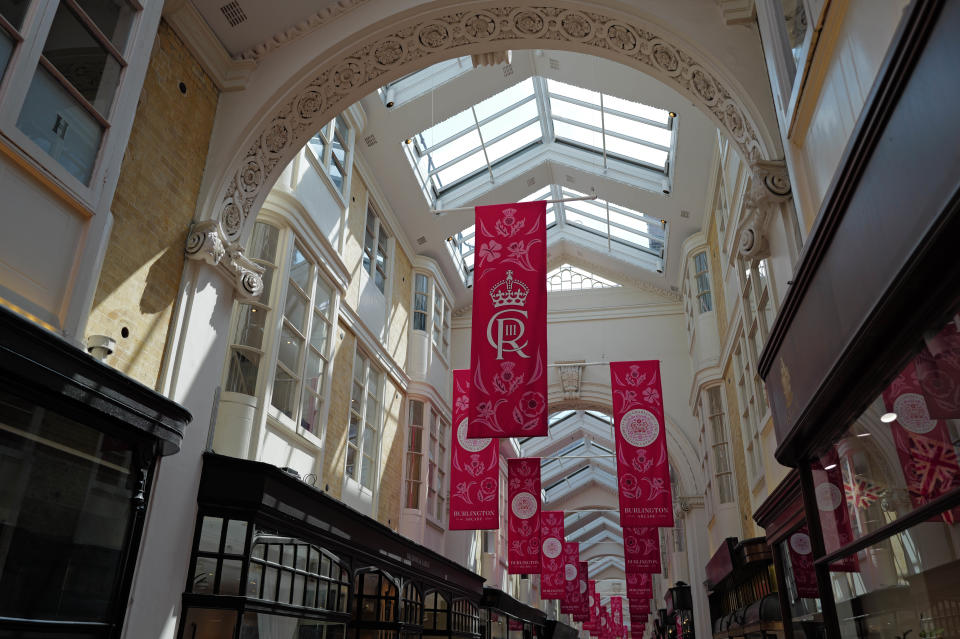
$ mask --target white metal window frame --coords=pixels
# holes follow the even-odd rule
[[[430,303],[429,299],[430,295],[431,277],[425,273],[415,272],[414,276],[413,299],[413,317],[412,330],[426,332],[429,327]],[[422,328],[418,328],[417,318],[421,318]],[[423,281],[423,287],[421,291],[420,284]]]
[[[346,207],[352,179],[356,129],[352,124],[351,119],[341,114],[322,127],[306,144],[307,156],[316,170],[322,177],[325,184],[340,202]],[[337,167],[341,174],[341,185],[338,187],[332,174],[332,167]],[[344,152],[344,159],[342,163],[333,152],[340,147]],[[338,124],[342,126],[345,131],[338,131]]]
[[[618,287],[622,285],[596,274],[568,263],[564,263],[547,273],[547,286],[548,292],[570,291],[580,291]]]
[[[434,64],[424,69],[411,73],[385,85],[377,90],[386,108],[397,108],[464,74],[473,69],[472,56],[462,56]]]
[[[786,26],[786,18],[781,0],[759,0],[757,4],[757,18],[768,55],[768,64],[772,64],[774,77],[771,81],[774,97],[785,130],[789,129],[794,116],[805,73],[806,62],[814,36],[814,27],[825,4],[825,0],[795,0],[803,9],[806,16],[806,28],[803,38],[796,50],[791,46]]]
[[[110,145],[112,123],[119,110],[119,103],[136,102],[127,96],[127,73],[129,62],[144,34],[143,6],[136,0],[124,0],[133,12],[124,44],[119,49],[110,42],[110,47],[104,47],[120,66],[119,77],[106,113],[101,113],[94,107],[58,72],[50,72],[52,64],[44,61],[43,50],[58,9],[63,5],[75,16],[84,11],[74,0],[31,0],[20,28],[11,30],[12,25],[0,26],[14,40],[12,52],[0,83],[0,136],[11,142],[9,148],[54,181],[79,203],[90,210],[94,210],[107,178],[108,163],[105,151]],[[90,172],[90,180],[86,183],[76,177],[63,165],[44,150],[16,125],[33,80],[41,68],[53,77],[56,84],[69,93],[78,106],[96,120],[102,129],[98,151]],[[104,39],[110,41],[96,26],[90,18],[77,17],[95,40],[103,44]]]
[[[736,499],[732,460],[730,454],[730,440],[723,394],[723,388],[721,384],[716,384],[704,388],[701,395],[701,413],[707,431],[716,501],[719,506],[734,503]]]
[[[589,152],[598,165],[606,170],[613,161],[620,167],[659,177],[657,184],[672,175],[672,159],[676,145],[675,113],[577,87],[539,76],[531,76],[410,138],[403,144],[412,169],[430,206],[436,207],[440,198],[462,184],[479,178],[496,184],[498,166],[532,148],[548,144],[572,146]],[[670,144],[636,137],[624,130],[617,130],[607,125],[607,119],[630,123],[634,129],[652,127],[669,133]],[[615,152],[613,142],[664,153],[664,162],[659,165]],[[554,114],[551,103],[564,106],[589,116],[599,116],[600,123]],[[513,92],[513,101],[490,113],[483,107]],[[663,122],[626,111],[633,108],[666,114]],[[571,126],[582,131],[586,137],[558,134],[555,129],[572,130]],[[467,167],[448,180],[443,174],[468,161]],[[579,93],[597,94],[597,103],[573,96]],[[432,138],[442,127],[447,128],[453,126],[457,128],[443,131],[441,140]],[[600,144],[588,141],[591,133],[600,136]],[[525,109],[527,114],[510,121],[511,116]],[[437,152],[452,149],[453,153],[441,154],[442,158],[433,157]],[[617,109],[603,103],[605,95],[608,102],[616,102]]]
[[[696,305],[698,314],[702,314],[713,310],[712,288],[710,278],[710,266],[709,254],[707,250],[702,250],[694,254],[691,258],[691,263],[693,267],[691,270],[691,275],[696,291],[696,296],[697,300]]]
[[[419,511],[423,501],[422,493],[424,485],[423,467],[425,418],[428,413],[429,402],[420,398],[410,397],[408,401],[406,443],[405,449],[404,490],[403,502],[405,509]],[[419,423],[414,417],[414,412],[417,405],[419,406]],[[416,500],[411,506],[411,494]]]
[[[378,290],[385,296],[390,278],[391,237],[387,228],[384,224],[380,212],[370,198],[367,203],[362,250],[362,268],[374,282]],[[377,273],[383,277],[382,282],[377,282]]]
[[[431,296],[433,300],[430,324],[431,330],[431,342],[434,349],[445,363],[449,360],[451,325],[451,304],[437,285],[435,280],[431,276],[430,281]]]
[[[662,270],[668,235],[668,225],[665,220],[658,220],[645,214],[602,199],[586,202],[551,203],[546,205],[546,223],[547,233],[573,233],[578,238],[591,239],[606,246],[608,250],[615,248],[625,249],[630,254],[637,251],[647,258],[649,265]],[[468,286],[472,285],[475,248],[475,225],[472,225],[448,239],[448,247],[462,279]],[[556,200],[586,195],[578,191],[553,184],[539,188],[519,201],[524,202],[536,200]],[[647,242],[650,246],[644,246],[636,241]]]
[[[231,317],[228,349],[220,387],[225,389],[220,399],[226,399],[235,394],[256,398],[258,428],[267,420],[271,425],[297,434],[314,446],[321,447],[325,437],[331,389],[330,376],[334,346],[332,334],[337,322],[340,295],[324,262],[310,246],[288,226],[283,219],[268,212],[261,212],[256,221],[276,229],[277,233],[274,262],[268,262],[251,256],[252,261],[265,268],[265,284],[269,280],[266,294],[247,302],[235,301]],[[292,418],[273,407],[273,390],[278,361],[282,328],[285,321],[282,308],[290,286],[290,269],[292,253],[298,247],[312,263],[305,345],[296,371],[292,371],[302,382],[308,360],[307,353],[313,349],[323,359],[322,383],[319,392],[314,393],[300,384],[296,417]],[[234,352],[239,350],[254,354],[258,357],[256,380],[252,394],[230,390],[231,364]],[[259,349],[238,342],[238,333],[240,329],[239,314],[248,307],[264,314],[263,333]],[[309,342],[315,319],[320,280],[330,292],[326,322],[328,328],[323,349],[314,349]],[[318,419],[313,431],[303,428],[301,419],[306,393],[313,395],[319,403]],[[252,233],[249,241],[253,241],[256,234]]]
[[[427,495],[424,509],[427,519],[440,527],[444,524],[446,514],[447,492],[449,465],[448,457],[449,451],[449,439],[451,431],[450,423],[439,410],[436,406],[430,405],[430,413],[429,434],[425,439],[427,446]]]
[[[347,439],[344,470],[344,476],[358,485],[362,491],[373,492],[379,478],[380,442],[382,438],[384,393],[386,384],[387,374],[373,363],[375,359],[366,353],[358,344],[355,348],[351,376],[351,389]],[[362,400],[359,412],[354,409],[353,402],[354,385],[358,382],[358,363],[361,369],[360,374],[362,381]],[[350,421],[355,414],[358,418],[358,430],[356,443],[351,443],[349,435]],[[365,453],[369,426],[372,432],[371,454]],[[369,401],[372,397],[376,402],[376,415],[369,416]],[[369,486],[363,481],[364,471],[370,467]],[[350,451],[354,452],[354,461],[353,472],[349,471]],[[371,381],[376,381],[376,387],[371,391]]]
[[[743,448],[748,461],[748,476],[754,486],[764,478],[764,474],[760,435],[763,416],[761,414],[760,402],[767,403],[762,398],[758,399],[757,394],[758,388],[762,389],[762,379],[759,388],[756,381],[760,377],[756,374],[755,362],[751,361],[751,356],[745,336],[741,329],[736,339],[733,355],[735,382],[739,407],[741,428],[743,435]]]

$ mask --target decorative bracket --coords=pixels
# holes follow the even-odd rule
[[[232,283],[240,300],[252,300],[257,298],[263,290],[262,276],[264,269],[243,255],[243,248],[236,242],[228,240],[218,222],[211,220],[193,223],[187,235],[185,254],[187,258],[204,262],[218,269]]]
[[[780,161],[757,161],[750,166],[753,174],[750,188],[744,198],[744,214],[741,219],[737,232],[739,240],[739,252],[743,257],[758,260],[770,256],[767,234],[769,223],[780,204],[792,198],[791,187],[785,161]]]
[[[559,376],[564,400],[580,399],[580,390],[584,365],[584,359],[577,361],[573,361],[557,362]]]

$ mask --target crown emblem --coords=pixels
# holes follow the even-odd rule
[[[506,306],[524,306],[529,292],[528,286],[519,280],[514,280],[512,270],[508,270],[505,278],[492,287],[490,291],[490,295],[495,308]]]

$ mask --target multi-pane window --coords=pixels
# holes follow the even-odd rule
[[[342,117],[337,117],[319,130],[308,143],[308,147],[315,155],[324,173],[328,176],[338,192],[345,197],[349,182],[351,131]]]
[[[751,345],[754,361],[758,361],[775,318],[775,312],[772,293],[773,289],[767,260],[751,261],[737,258],[741,276],[740,281],[742,293],[745,327]]]
[[[317,263],[310,258],[291,232],[263,222],[256,222],[248,253],[255,263],[264,269],[262,294],[255,300],[237,304],[234,316],[225,391],[257,396],[259,370],[273,370],[269,415],[277,420],[316,434],[322,422],[324,383],[328,368],[333,290],[321,274]],[[267,339],[267,333],[272,327],[276,340]],[[275,350],[270,347],[271,342],[277,343]],[[260,366],[267,361],[273,366]]]
[[[125,1],[81,0],[63,0],[58,4],[33,78],[17,121],[17,127],[80,182],[89,184],[103,135],[109,126],[112,107],[126,62],[123,55],[135,14],[133,7]],[[9,27],[17,26],[22,20],[25,2],[4,2],[2,12],[9,24],[0,29],[4,42],[17,35]],[[0,63],[4,56],[0,47]]]
[[[697,300],[697,306],[700,313],[708,312],[712,310],[711,288],[710,284],[707,253],[705,251],[696,254],[693,259],[694,263],[694,279],[696,287]]]
[[[378,289],[383,293],[387,276],[387,265],[389,236],[377,213],[372,206],[368,206],[365,230],[363,262],[363,268],[373,278]]]
[[[0,81],[2,81],[8,64],[16,46],[23,38],[20,31],[29,2],[7,2],[0,3]]]
[[[613,287],[621,286],[598,275],[568,264],[563,264],[547,274],[547,287],[549,292],[562,291],[572,291]]]
[[[424,416],[424,403],[418,400],[412,399],[409,402],[409,410],[406,467],[405,490],[405,499],[404,504],[406,508],[419,509],[420,505],[420,493],[422,481],[423,422]]]
[[[429,293],[429,279],[425,274],[415,273],[414,300],[413,326],[414,330],[426,331]]]
[[[427,512],[438,520],[443,521],[445,501],[444,494],[446,483],[446,449],[447,445],[446,438],[449,426],[443,418],[435,411],[431,409],[430,438],[428,452],[428,473]]]
[[[349,573],[332,555],[314,546],[295,539],[268,535],[258,535],[252,542],[246,592],[247,596],[280,603],[339,612],[347,612],[348,600]]]
[[[447,631],[449,627],[449,622],[450,612],[448,599],[438,592],[434,591],[427,594],[424,601],[423,628],[424,632],[435,631]]]
[[[358,349],[355,354],[345,472],[347,476],[357,481],[364,487],[372,490],[376,472],[376,457],[379,439],[381,416],[381,400],[383,389],[383,373],[373,367],[368,357]]]
[[[248,521],[226,519],[221,517],[203,516],[201,521],[195,561],[191,584],[191,593],[200,594],[243,595],[241,577],[247,539]]]
[[[480,617],[478,607],[467,599],[457,599],[453,601],[452,610],[452,631],[456,634],[469,634],[476,635],[480,634]]]
[[[359,570],[355,577],[354,600],[354,615],[356,620],[360,622],[396,622],[398,615],[398,588],[395,582],[386,574],[381,571],[373,569]],[[377,637],[377,634],[371,634],[359,633],[360,637]]]
[[[700,413],[706,415],[710,430],[715,482],[720,504],[731,503],[734,499],[734,494],[732,468],[730,460],[728,431],[724,419],[724,412],[720,386],[714,386],[707,389]]]
[[[404,585],[401,593],[400,612],[400,622],[405,624],[420,626],[422,619],[423,602],[420,592],[412,581],[407,581]]]
[[[754,378],[760,378],[755,372],[746,349],[746,343],[742,335],[733,355],[735,379],[738,401],[740,408],[741,425],[744,435],[744,445],[747,458],[750,478],[755,481],[763,475],[763,471],[759,437],[760,427],[759,421],[765,413],[765,402],[763,397],[762,379],[758,387]]]
[[[450,319],[451,309],[449,304],[437,286],[434,286],[434,311],[432,324],[433,344],[444,357],[449,357],[450,327]]]

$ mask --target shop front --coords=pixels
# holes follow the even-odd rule
[[[544,639],[547,619],[544,612],[523,604],[499,589],[485,587],[480,605],[482,610],[482,620],[486,622],[487,632],[484,639]]]
[[[832,186],[761,360],[779,444],[776,458],[797,470],[770,499],[800,495],[804,515],[766,503],[756,516],[773,540],[790,636],[862,637],[923,639],[960,636],[960,270],[956,243],[960,235],[960,164],[955,160],[960,121],[948,106],[960,100],[960,83],[939,83],[960,58],[960,4],[953,2],[913,2],[906,8],[900,30],[883,65],[845,157],[843,175]],[[919,131],[917,122],[937,123]]]
[[[480,608],[483,578],[440,555],[413,542],[272,465],[206,453],[198,498],[198,518],[189,574],[183,597],[184,612],[179,637],[186,639],[409,639],[420,637],[482,639]]]
[[[783,627],[771,552],[764,538],[753,538],[740,541],[733,537],[725,539],[708,563],[706,569],[707,579],[704,585],[707,589],[713,627],[712,634],[715,639],[778,639],[784,636]]]

